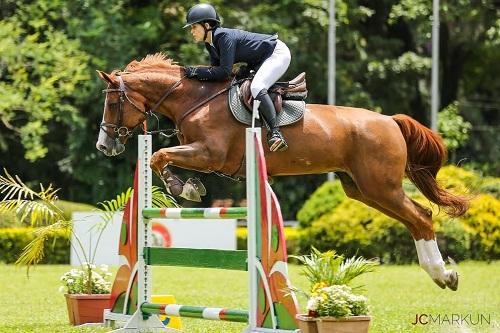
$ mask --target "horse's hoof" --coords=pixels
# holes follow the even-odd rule
[[[433,280],[440,288],[444,289],[446,288],[446,284],[440,281],[441,280],[434,279]]]
[[[446,282],[446,286],[450,289],[454,291],[456,291],[458,288],[459,276],[457,272],[452,270],[450,273]]]
[[[190,178],[185,182],[188,183],[189,183],[193,185],[199,194],[201,196],[205,196],[207,193],[205,186],[202,183],[198,178]]]
[[[196,188],[192,183],[188,182],[186,182],[182,188],[182,192],[179,196],[187,200],[196,202],[200,202],[201,198],[200,194]]]
[[[182,193],[183,189],[183,185],[182,182],[177,181],[170,179],[166,181],[162,178],[163,183],[166,189],[169,194],[174,196],[178,196]]]

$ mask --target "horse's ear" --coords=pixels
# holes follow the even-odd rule
[[[97,72],[99,77],[103,80],[111,84],[115,84],[115,81],[112,76],[102,71],[98,70],[95,71]]]

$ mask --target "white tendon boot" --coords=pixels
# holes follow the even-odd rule
[[[443,260],[436,241],[435,239],[427,241],[423,239],[419,240],[415,240],[415,243],[420,266],[425,270],[437,285],[444,289],[446,286],[453,290],[457,290],[458,284],[458,275],[455,271],[446,269],[445,264]]]

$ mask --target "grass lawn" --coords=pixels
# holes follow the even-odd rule
[[[371,302],[373,319],[370,332],[500,332],[500,261],[489,264],[481,262],[468,262],[459,264],[456,268],[460,274],[460,283],[458,292],[439,289],[419,266],[382,266],[376,272],[361,278],[359,282],[366,286],[366,294]],[[28,280],[25,269],[0,264],[0,333],[27,332],[42,332],[46,333],[67,332],[106,332],[110,329],[102,328],[82,329],[69,326],[64,297],[58,291],[60,277],[70,266],[40,266],[32,270]],[[240,272],[199,269],[154,267],[154,294],[174,294],[179,304],[246,308],[247,300],[246,273]],[[193,333],[220,333],[241,332],[244,324],[214,322],[195,319],[183,319],[184,332]],[[491,321],[488,325],[483,318],[483,325],[465,325],[461,327],[451,322],[452,314],[464,316],[471,315],[465,320],[476,323],[479,314]],[[417,314],[426,314],[436,318],[439,314],[441,321],[447,314],[449,322],[412,325]],[[306,287],[306,281],[299,274],[299,267],[291,265],[291,280],[299,287]],[[301,300],[301,308],[305,308],[305,300]]]

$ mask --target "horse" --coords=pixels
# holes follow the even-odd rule
[[[468,199],[448,192],[436,183],[436,175],[447,157],[447,153],[441,137],[409,116],[399,114],[388,116],[361,108],[314,104],[306,104],[306,110],[301,121],[281,128],[289,144],[288,150],[281,152],[265,152],[268,176],[317,174],[331,172],[336,173],[347,196],[363,203],[403,223],[414,238],[419,264],[439,287],[458,290],[458,273],[446,268],[437,244],[432,221],[432,211],[408,197],[401,186],[405,174],[427,198],[453,217],[461,216],[468,210]],[[160,52],[129,63],[124,71],[96,72],[107,84],[103,115],[96,148],[111,157],[124,151],[126,142],[135,128],[157,113],[168,117],[175,125],[172,135],[176,135],[181,145],[159,149],[151,157],[151,168],[164,182],[169,192],[175,195],[183,194],[187,197],[206,194],[200,182],[184,182],[170,171],[169,165],[206,173],[216,172],[234,177],[244,176],[245,125],[235,120],[229,110],[227,90],[232,81],[205,82],[187,78],[183,67]]]

